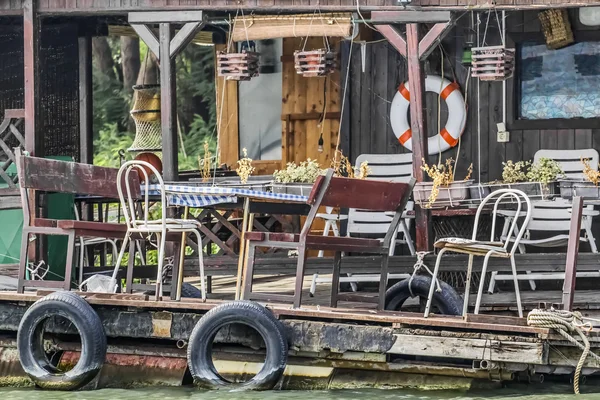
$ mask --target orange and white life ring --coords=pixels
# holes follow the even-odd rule
[[[440,134],[428,138],[428,154],[436,154],[445,151],[452,147],[457,146],[459,137],[463,134],[466,123],[466,109],[465,102],[458,85],[440,77],[431,75],[426,77],[425,85],[426,91],[434,92],[440,95],[442,100],[446,102],[448,109],[449,116],[445,127],[441,129]],[[390,114],[391,124],[393,130],[400,143],[409,150],[412,150],[412,134],[408,119],[408,113],[410,96],[408,88],[408,82],[401,84],[392,102]]]

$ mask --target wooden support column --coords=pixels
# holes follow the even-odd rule
[[[93,164],[93,98],[92,75],[92,37],[86,33],[85,36],[79,37],[78,41],[79,61],[79,93],[80,151],[80,163]]]
[[[40,70],[40,32],[41,26],[37,10],[38,8],[38,0],[23,0],[23,7],[24,58],[24,92],[25,126],[25,150],[37,156],[43,156],[43,138],[38,135],[41,118]]]
[[[175,61],[176,57],[203,27],[205,23],[203,13],[199,11],[159,11],[157,12],[133,12],[129,14],[129,21],[132,27],[153,53],[158,57],[160,64],[161,100],[161,116],[163,167],[163,178],[167,181],[178,181],[178,137],[176,128],[177,114],[176,89],[176,74]],[[159,24],[159,37],[157,38],[149,25]],[[175,34],[174,24],[184,24]]]
[[[176,181],[178,178],[178,137],[176,127],[177,104],[176,93],[175,57],[170,58],[170,43],[174,30],[170,23],[161,23],[159,35],[160,73],[161,95],[161,115],[163,167],[163,178],[167,181]]]
[[[564,310],[571,311],[573,306],[576,280],[577,266],[577,262],[580,239],[581,223],[583,208],[583,198],[576,196],[573,198],[572,211],[570,225],[564,282],[563,287],[563,292],[562,301]]]
[[[413,174],[419,183],[424,181],[424,173],[421,167],[423,164],[422,160],[427,156],[428,152],[427,122],[425,118],[424,102],[425,82],[422,71],[421,61],[419,55],[419,27],[417,23],[407,24],[406,30],[407,34],[407,48],[408,80],[410,96],[410,109],[412,140],[413,162]],[[416,212],[416,247],[418,251],[425,251],[429,250],[432,243],[431,236],[431,230],[430,215],[429,211],[421,207],[417,207]]]

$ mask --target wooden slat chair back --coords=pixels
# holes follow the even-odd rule
[[[20,186],[24,221],[22,239],[19,273],[18,292],[22,293],[25,287],[60,288],[70,290],[75,241],[76,236],[112,238],[118,239],[123,238],[126,232],[126,226],[122,224],[71,220],[58,220],[36,217],[32,211],[33,201],[36,192],[81,194],[86,195],[118,199],[117,184],[118,169],[102,167],[71,162],[52,160],[23,155],[18,148],[15,153],[17,160],[17,169]],[[65,276],[62,281],[43,281],[25,280],[27,268],[27,257],[30,234],[51,235],[63,235],[68,237]],[[140,197],[140,186],[139,181],[136,177],[132,179],[131,186],[137,188],[137,196]]]
[[[594,149],[564,150],[551,150],[543,149],[536,152],[534,156],[534,163],[536,163],[542,158],[547,158],[555,160],[562,168],[567,178],[572,179],[584,179],[583,170],[584,167],[581,158],[588,160],[592,169],[597,170],[599,163],[599,153]]]
[[[308,200],[311,208],[300,234],[253,232],[245,232],[245,238],[249,241],[247,269],[244,279],[244,298],[249,299],[286,302],[292,300],[295,307],[300,307],[301,303],[305,266],[308,248],[335,251],[332,283],[331,306],[336,307],[339,300],[374,302],[380,309],[384,308],[388,271],[389,246],[400,221],[403,212],[414,185],[414,179],[408,183],[375,181],[333,177],[333,170],[328,170],[325,176],[320,176],[315,183]],[[314,235],[309,233],[320,206],[328,206],[338,208],[354,208],[384,212],[393,210],[395,214],[382,243],[376,239]],[[263,247],[297,249],[298,259],[294,295],[269,294],[252,292],[255,247]],[[347,293],[339,294],[339,282],[342,259],[342,252],[370,253],[381,256],[381,280],[378,297]]]

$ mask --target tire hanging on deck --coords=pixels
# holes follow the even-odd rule
[[[403,280],[395,284],[388,289],[386,293],[385,309],[392,311],[399,311],[407,299],[417,297],[427,300],[432,279],[430,276],[415,275],[412,280],[408,279]],[[441,314],[448,315],[462,315],[463,307],[463,300],[459,294],[448,284],[438,279],[441,289],[439,292],[435,290],[433,295],[432,306],[437,308]]]
[[[204,315],[196,325],[191,333],[188,345],[187,357],[189,370],[196,384],[209,389],[229,389],[270,390],[275,386],[282,376],[287,364],[288,344],[284,328],[280,321],[276,319],[272,312],[257,303],[249,301],[234,301],[214,308]],[[238,384],[227,381],[216,370],[212,356],[212,346],[216,336],[220,329],[231,324],[240,324],[248,326],[256,330],[261,335],[266,347],[266,358],[261,370],[249,381]]]
[[[71,292],[55,292],[35,302],[25,313],[21,321],[17,335],[17,346],[20,362],[25,372],[39,388],[50,390],[75,390],[84,386],[93,380],[99,372],[105,361],[107,349],[107,341],[101,320],[91,306],[81,297]],[[77,329],[81,339],[81,352],[79,360],[73,368],[66,372],[62,372],[52,365],[45,352],[43,335],[46,321],[55,316],[64,317]]]

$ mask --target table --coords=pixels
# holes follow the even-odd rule
[[[234,187],[224,187],[199,185],[167,184],[163,186],[169,205],[199,208],[221,204],[238,203],[238,197],[244,198],[242,227],[235,299],[237,300],[243,297],[241,284],[246,271],[246,247],[245,232],[252,229],[254,214],[251,210],[251,200],[255,200],[273,209],[278,209],[277,205],[290,205],[288,213],[298,213],[303,214],[307,213],[307,207],[308,197],[300,195],[251,190]],[[160,185],[149,185],[141,188],[151,195],[159,194]]]

